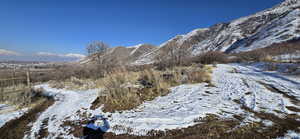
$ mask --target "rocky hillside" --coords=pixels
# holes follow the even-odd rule
[[[187,34],[183,35],[179,35],[173,38],[162,44],[157,48],[150,52],[140,56],[138,60],[133,63],[136,64],[145,64],[153,62],[156,57],[161,56],[162,53],[168,53],[171,49],[182,48],[189,51],[188,52],[193,55],[196,55],[203,52],[213,50],[217,50],[229,53],[237,52],[254,50],[254,49],[267,47],[275,43],[283,42],[294,39],[300,37],[300,0],[285,0],[285,1],[271,8],[246,17],[243,17],[228,23],[222,23],[214,25],[208,28],[200,29],[196,29]]]
[[[111,61],[121,63],[131,63],[137,60],[141,56],[152,51],[155,47],[155,46],[148,44],[139,44],[139,45],[127,47],[120,46],[116,47],[110,48],[105,52],[101,54],[95,54],[84,59],[85,60],[80,61],[81,64],[86,64],[96,62],[98,57],[100,56],[101,58],[102,59],[109,62]]]

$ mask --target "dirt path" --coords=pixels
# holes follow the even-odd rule
[[[0,128],[0,138],[3,139],[19,139],[23,138],[26,132],[29,132],[32,126],[29,124],[32,122],[37,120],[35,119],[38,119],[40,113],[44,111],[55,102],[54,101],[53,99],[44,99],[44,100],[26,113],[20,117],[16,119],[10,121],[6,123],[5,124],[5,125]]]

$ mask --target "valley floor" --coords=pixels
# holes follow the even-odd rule
[[[229,132],[236,130],[254,123],[260,123],[262,128],[268,129],[275,126],[284,126],[276,135],[270,134],[262,137],[292,136],[300,136],[300,78],[289,76],[274,72],[266,72],[254,66],[237,64],[219,64],[214,70],[213,75],[212,86],[205,83],[197,84],[190,84],[182,85],[171,88],[171,92],[168,96],[158,97],[152,101],[145,102],[136,109],[111,113],[103,113],[100,108],[94,110],[90,109],[93,101],[97,98],[98,94],[102,90],[72,91],[68,90],[51,88],[46,85],[35,86],[38,88],[43,88],[49,96],[53,96],[56,102],[40,114],[36,121],[31,122],[31,130],[27,132],[24,138],[35,138],[39,137],[52,138],[76,138],[80,137],[81,127],[90,116],[97,114],[102,114],[107,116],[112,127],[109,131],[111,135],[111,138],[125,135],[131,137],[146,136],[159,131],[168,131],[169,133],[173,130],[194,128],[198,127],[205,122],[204,118],[208,116],[212,115],[220,120],[229,120],[238,121],[238,124],[233,124]],[[48,134],[40,134],[42,130]],[[1,119],[0,124],[6,122]],[[289,122],[285,123],[287,117]]]

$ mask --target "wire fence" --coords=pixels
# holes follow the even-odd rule
[[[15,69],[8,71],[4,71],[6,72],[4,73],[8,75],[3,78],[0,77],[0,92],[3,93],[17,92],[23,90],[30,88],[31,88],[30,71],[30,69],[20,71],[16,71]],[[11,75],[11,77],[10,78],[6,77],[9,75]]]

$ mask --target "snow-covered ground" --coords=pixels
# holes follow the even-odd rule
[[[25,138],[31,139],[36,137],[36,134],[38,134],[40,130],[43,125],[43,121],[45,121],[45,119],[49,119],[47,125],[47,129],[50,134],[50,138],[56,138],[60,135],[60,137],[67,138],[75,138],[71,135],[66,135],[70,132],[66,129],[61,127],[66,119],[69,118],[72,120],[79,119],[77,113],[77,111],[83,109],[87,109],[91,106],[91,102],[93,102],[97,97],[97,91],[99,90],[77,91],[71,91],[67,90],[50,88],[48,85],[39,85],[41,86],[36,86],[36,88],[43,88],[45,91],[46,95],[54,97],[56,102],[40,115],[38,119],[32,124],[32,127],[31,132],[24,137]]]
[[[7,105],[8,104],[0,104],[0,129],[4,124],[5,126],[5,123],[11,120],[19,117],[23,115],[28,109],[26,108],[19,110],[18,111],[15,107]]]
[[[286,135],[282,137],[278,137],[277,139],[299,139],[300,137],[300,133],[295,133],[297,132],[291,131],[289,129],[288,133],[284,134]]]
[[[278,89],[288,93],[287,95],[296,97],[296,99],[300,100],[300,80],[296,81],[277,75],[269,74],[259,71],[253,67],[248,67],[237,65],[219,65],[217,69],[214,70],[213,77],[213,83],[216,87],[210,87],[205,84],[183,85],[172,88],[172,93],[166,96],[158,98],[152,101],[145,103],[136,109],[119,113],[113,113],[111,117],[111,125],[121,125],[132,129],[132,134],[144,134],[148,131],[153,130],[163,130],[187,127],[195,124],[194,119],[201,117],[205,117],[206,114],[215,114],[225,118],[230,118],[234,115],[240,115],[242,114],[247,116],[244,122],[261,121],[252,114],[245,111],[240,107],[243,105],[255,111],[260,111],[269,113],[273,113],[280,116],[282,114],[277,112],[300,115],[299,113],[286,109],[286,106],[292,106],[300,109],[299,105],[292,104],[290,99],[278,93],[269,91],[261,82],[278,87]],[[127,131],[111,130],[112,132],[119,133],[123,133]],[[241,101],[241,105],[237,104],[235,100]],[[234,71],[238,72],[240,73],[234,73]]]
[[[155,100],[146,102],[135,109],[131,110],[112,113],[103,113],[100,108],[93,110],[90,109],[91,103],[95,100],[98,95],[99,90],[77,91],[73,91],[61,89],[53,89],[46,85],[36,86],[43,88],[48,95],[54,96],[56,102],[40,115],[38,119],[32,123],[32,127],[31,132],[26,135],[25,138],[35,138],[42,128],[46,126],[49,134],[48,138],[62,137],[65,138],[76,138],[70,134],[71,127],[63,125],[65,121],[79,121],[85,119],[85,117],[97,114],[109,115],[109,121],[112,127],[119,127],[117,128],[112,128],[108,131],[118,134],[126,133],[138,135],[145,135],[148,131],[155,130],[167,130],[191,126],[196,124],[195,119],[206,116],[206,114],[215,114],[222,118],[233,118],[233,115],[243,115],[245,118],[242,124],[246,124],[255,121],[261,121],[267,126],[272,126],[272,121],[264,120],[258,118],[254,114],[243,109],[242,106],[246,106],[254,111],[261,112],[272,113],[278,116],[282,116],[285,114],[293,114],[300,115],[300,113],[287,109],[288,106],[300,109],[300,79],[286,76],[275,73],[261,71],[259,67],[247,65],[232,64],[230,65],[219,65],[214,69],[212,84],[215,86],[210,86],[205,83],[197,84],[190,84],[182,85],[171,88],[171,93],[166,96],[156,98]],[[42,122],[48,121],[46,125]]]

